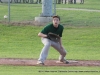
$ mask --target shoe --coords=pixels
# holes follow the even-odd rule
[[[69,61],[65,60],[64,59],[63,63],[68,64],[69,64]]]
[[[37,65],[43,65],[45,64],[41,61],[37,61]]]
[[[56,63],[63,64],[61,63],[68,64],[70,63],[66,60],[62,61],[56,61]]]

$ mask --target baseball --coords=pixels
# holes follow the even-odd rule
[[[4,19],[7,19],[9,17],[6,15],[4,15]]]

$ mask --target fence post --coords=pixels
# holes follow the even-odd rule
[[[10,0],[8,0],[8,20],[10,23]]]
[[[49,22],[53,21],[52,20],[53,13],[52,10],[53,1],[51,0],[42,0],[42,12],[39,17],[35,17],[35,22],[41,24]]]
[[[54,15],[56,15],[56,0],[54,0]]]
[[[41,16],[49,16],[49,17],[53,15],[52,12],[52,0],[43,0],[42,5],[42,12]]]

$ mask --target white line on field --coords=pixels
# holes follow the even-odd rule
[[[100,12],[100,10],[96,10],[90,9],[84,9],[72,8],[55,8],[57,9],[68,10],[76,10],[85,11],[96,12]]]

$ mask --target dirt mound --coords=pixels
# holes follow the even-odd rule
[[[45,66],[100,66],[100,60],[68,60],[69,62],[69,64],[57,63],[55,62],[58,60],[46,60],[45,63],[44,67]],[[8,65],[21,66],[37,66],[36,62],[37,64],[37,60],[35,59],[19,59],[15,58],[17,59],[13,58],[1,58],[0,61],[0,65]]]

